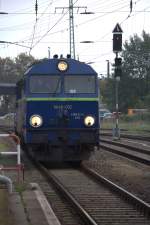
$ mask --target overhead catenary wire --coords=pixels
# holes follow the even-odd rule
[[[107,13],[102,14],[104,15],[99,16],[85,22],[79,24],[79,26],[84,25],[86,23],[90,24],[89,23],[96,20],[105,16],[107,16]],[[94,43],[100,41],[98,40],[102,40],[111,33],[112,33],[112,29],[106,33],[102,36],[100,36],[102,37],[95,40],[94,39]],[[118,8],[121,9],[127,7],[127,4],[126,4],[123,6]],[[84,48],[86,49],[82,50],[83,53],[87,48]],[[116,11],[114,10],[111,12],[113,13]],[[81,51],[78,53],[81,54]]]
[[[37,18],[38,8],[38,4],[37,0],[36,0],[35,5],[35,11],[36,17],[36,21],[34,25],[32,38],[31,43],[29,54],[29,56],[32,48],[35,32],[37,23]]]
[[[112,30],[111,30],[105,34],[99,39],[96,39],[98,40],[93,42],[96,42],[99,40],[102,40],[103,39],[110,34],[111,34]],[[93,61],[94,60],[97,58],[104,57],[102,56],[104,55],[100,56],[90,59],[91,60]],[[121,24],[125,22],[129,17],[128,17],[121,22],[119,23]],[[133,4],[135,4],[140,1],[142,0],[138,0]],[[87,48],[82,51],[83,53]],[[141,12],[137,12],[136,15],[137,14]],[[132,16],[133,17],[135,14],[133,15]],[[78,53],[81,54],[81,53],[82,52]],[[131,15],[129,16],[131,17]],[[130,10],[131,10],[131,9],[130,8]],[[89,49],[89,46],[88,47]]]
[[[82,0],[82,4],[88,4],[88,8],[96,13],[90,16],[81,16],[79,13],[75,21],[76,22],[75,27],[76,25],[77,36],[76,40],[77,44],[77,50],[80,54],[81,61],[83,54],[86,61],[97,56],[97,61],[103,58],[102,53],[109,52],[107,48],[104,51],[102,45],[97,45],[106,39],[110,39],[109,47],[111,54],[111,37],[113,26],[105,29],[104,32],[101,32],[101,26],[108,19],[111,23],[110,18],[120,18],[124,28],[128,29],[132,26],[130,21],[135,21],[135,25],[137,21],[133,18],[139,13],[143,11],[141,7],[135,7],[138,1],[133,1],[132,14],[129,19],[123,22],[122,17],[128,16],[130,9],[130,0],[120,1],[122,0],[107,0],[109,1],[101,0],[92,0],[94,1],[86,0]],[[45,46],[39,45],[45,42],[50,42],[52,51],[58,51],[54,39],[58,41],[58,47],[60,42],[61,49],[65,51],[66,45],[65,41],[67,36],[68,29],[67,24],[67,17],[65,17],[56,25],[54,29],[50,30],[44,38],[43,36],[55,23],[61,16],[58,14],[54,15],[54,9],[55,5],[54,5],[46,11],[38,22],[38,25],[36,26],[35,33],[33,41],[33,45],[42,38],[42,39],[39,43],[38,47],[33,53],[34,55],[37,49],[42,47],[44,52]],[[33,17],[35,20],[33,9],[29,8],[25,11],[18,11],[18,13],[29,13],[29,17],[30,19],[29,23],[25,26],[20,24],[20,33],[25,28],[24,35],[19,38],[19,43],[27,43],[27,45],[31,46],[31,42],[33,37],[33,30],[34,26],[33,21]],[[99,33],[91,35],[93,38],[94,43],[87,45],[86,50],[82,50],[85,46],[81,46],[80,41],[82,36],[80,36],[83,29],[88,31],[93,30],[94,24],[98,24]],[[38,20],[41,15],[41,13],[50,1],[44,1],[38,0],[39,5],[38,12]],[[54,1],[54,3],[60,4],[64,4],[62,0]],[[117,9],[128,3],[128,6],[120,10]],[[145,19],[145,28],[147,24],[148,12]],[[96,20],[88,21],[95,18],[99,16],[103,16]],[[128,31],[124,30],[124,38],[127,32]],[[19,25],[18,27],[14,28],[14,34],[15,30],[19,29]],[[9,15],[9,17],[13,18],[13,15]],[[130,24],[127,28],[125,24]],[[8,27],[8,32],[12,28]],[[94,48],[98,51],[94,53]],[[108,9],[114,10],[113,13]],[[41,4],[43,4],[43,8],[41,9]],[[104,17],[103,15],[105,11],[106,15]],[[24,21],[18,20],[20,23]],[[47,25],[49,20],[49,28]],[[41,57],[40,53],[37,57]],[[28,27],[29,32],[26,31]],[[135,28],[134,30],[136,31],[136,27],[134,25]],[[124,15],[125,12],[128,15]],[[82,25],[79,23],[85,23]],[[100,50],[102,54],[100,54],[99,53]],[[32,36],[31,33],[31,28],[32,30]],[[17,51],[19,52],[20,47]],[[61,38],[58,37],[62,37],[62,43]],[[68,0],[65,1],[68,2]],[[88,50],[88,52],[85,51]]]
[[[60,32],[60,33],[66,31],[68,31],[68,28],[64,28],[66,29],[62,29],[49,34],[50,35],[56,34]],[[100,38],[101,40],[105,38],[110,32],[111,34],[111,29],[109,32],[104,35]],[[78,27],[87,23],[90,22],[90,20],[87,21],[81,24],[77,25],[77,27]],[[98,40],[93,41],[95,42],[99,42],[99,38]],[[126,20],[124,20],[119,24],[121,24]],[[27,39],[27,40],[31,40],[29,39],[31,38]],[[38,38],[38,37],[39,36],[35,37]],[[111,13],[113,13],[112,11]],[[105,16],[104,14],[103,16]],[[139,11],[138,12],[139,14]],[[141,11],[140,10],[140,12],[141,12]],[[94,19],[95,21],[95,18]],[[91,22],[92,22],[93,21],[91,21]]]
[[[60,30],[61,33],[63,31],[61,30]],[[66,31],[68,30],[66,29],[65,29]],[[107,35],[108,34],[104,35],[107,36]],[[88,20],[87,22],[89,22]],[[97,40],[96,42],[98,42]],[[80,24],[79,23],[79,25],[80,25]],[[110,32],[111,32],[111,31],[110,30]],[[55,32],[54,31],[54,33],[55,33]],[[57,32],[56,31],[56,33],[57,33]],[[50,35],[51,35],[51,34],[50,33]],[[104,36],[103,37],[104,39]],[[58,32],[59,32],[59,31],[58,31]]]
[[[37,0],[36,1],[35,6],[36,20],[35,24],[34,25],[32,38],[31,43],[29,54],[30,55],[33,45],[33,43],[35,35],[36,27],[38,22],[44,14],[49,6],[53,3],[53,0],[51,1],[43,12],[40,16],[41,17],[37,18],[38,10],[38,4]]]
[[[45,36],[59,23],[62,19],[63,19],[66,14],[68,14],[69,10],[68,8],[67,10],[56,22],[43,36],[33,45],[31,51]],[[77,0],[76,0],[74,4],[73,5],[77,3],[79,1]]]
[[[116,9],[112,12],[113,11],[109,12],[105,12],[108,13],[117,13],[115,12],[120,11]],[[21,26],[21,27],[25,25],[23,24],[19,26]],[[8,29],[11,29],[11,27],[8,27]],[[77,25],[80,26],[80,25],[81,24]],[[89,22],[88,20],[87,23]],[[60,32],[62,31],[61,29]],[[45,15],[45,12],[44,13]],[[103,11],[103,13],[104,13],[104,12]],[[107,15],[107,14],[106,13],[106,15]],[[29,21],[29,23],[30,23],[30,22]],[[85,23],[86,23],[86,22],[85,21]],[[17,28],[16,27],[16,29],[17,29]]]

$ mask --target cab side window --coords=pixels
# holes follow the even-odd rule
[[[17,85],[17,99],[19,99],[23,98],[24,94],[24,81],[22,80],[18,82]]]

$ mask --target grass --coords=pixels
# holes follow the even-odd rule
[[[17,183],[16,182],[15,187],[16,192],[18,192],[21,196],[22,194],[26,189],[26,187],[24,183],[19,184]]]
[[[119,128],[122,129],[129,130],[127,131],[134,132],[147,132],[149,131],[150,133],[150,122],[141,120],[137,121],[128,121],[124,122],[126,121],[120,119],[119,122]],[[103,120],[101,123],[101,128],[104,129],[111,129],[115,128],[116,123],[115,119],[106,119],[108,120]]]
[[[0,141],[0,152],[8,150],[8,144],[6,143],[1,143]]]
[[[9,137],[0,137],[0,152],[3,152],[11,150],[9,149],[12,148],[12,144],[13,142],[11,138]],[[15,147],[15,144],[14,145]]]
[[[10,156],[6,155],[0,155],[0,165],[6,166],[10,167],[8,166],[15,166],[17,163],[17,156],[15,155],[11,156],[13,155]]]

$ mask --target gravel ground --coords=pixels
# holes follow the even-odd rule
[[[91,158],[89,161],[85,162],[88,166],[92,168],[113,182],[124,188],[133,194],[150,204],[150,167],[137,162],[132,161],[125,158],[101,149],[97,150],[95,153]]]

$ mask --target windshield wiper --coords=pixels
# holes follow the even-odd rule
[[[55,96],[56,95],[59,88],[60,83],[61,79],[61,77],[60,77],[57,82],[57,83],[54,93],[53,91],[53,96]]]

